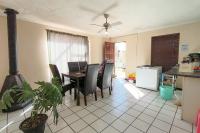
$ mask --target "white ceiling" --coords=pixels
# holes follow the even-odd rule
[[[18,10],[20,13],[18,16],[19,18],[51,26],[55,25],[64,27],[72,30],[81,31],[92,34],[96,34],[101,29],[95,26],[89,25],[92,23],[103,24],[105,20],[102,15],[93,21],[92,19],[96,14],[101,12],[105,9],[117,1],[118,7],[113,8],[107,12],[112,16],[108,21],[111,22],[121,21],[123,24],[115,27],[115,30],[110,28],[109,32],[109,36],[119,36],[133,33],[166,27],[181,24],[188,23],[200,20],[200,0],[117,0],[119,1],[113,0],[0,0],[0,5]],[[94,12],[85,11],[79,7],[83,7],[96,11]],[[104,32],[100,35],[105,35]]]

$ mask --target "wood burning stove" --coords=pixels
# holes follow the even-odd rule
[[[6,76],[3,86],[0,93],[0,99],[5,91],[6,90],[16,85],[20,87],[18,88],[21,88],[23,83],[25,80],[21,74],[19,74],[18,69],[17,58],[17,54],[16,43],[17,37],[16,20],[16,14],[18,14],[18,12],[13,9],[5,9],[5,12],[4,12],[7,16],[7,21],[8,35],[8,39],[9,61],[9,75]],[[30,100],[20,103],[18,103],[17,100],[18,99],[17,94],[12,94],[12,96],[15,102],[13,103],[11,107],[6,110],[2,110],[5,112],[9,112],[14,111],[20,109],[24,107],[32,101]]]

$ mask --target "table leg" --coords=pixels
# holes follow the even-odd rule
[[[113,83],[113,78],[111,76],[111,91],[113,90],[112,81]]]
[[[80,98],[79,89],[80,91],[79,83],[79,79],[77,79],[77,90],[78,88],[77,93],[77,106],[80,106]]]

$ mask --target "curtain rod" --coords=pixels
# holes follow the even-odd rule
[[[55,32],[55,33],[69,35],[79,37],[84,37],[88,38],[88,36],[85,36],[73,34],[64,32],[57,31],[48,29],[45,29],[50,32]]]

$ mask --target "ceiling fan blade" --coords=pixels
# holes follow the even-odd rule
[[[113,23],[109,26],[114,26],[121,25],[123,23],[119,21]]]
[[[84,11],[96,14],[100,13],[99,12],[93,9],[82,6],[79,6],[80,9]]]
[[[91,19],[94,21],[95,20],[100,16],[112,9],[118,6],[118,2],[116,2],[114,3],[105,9],[100,13],[99,13]]]
[[[89,24],[92,25],[100,27],[104,27],[102,25],[94,24]]]
[[[104,30],[106,29],[104,28],[103,28],[96,33],[100,33]]]

